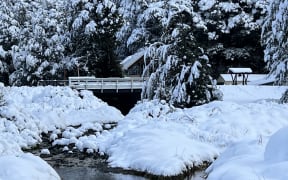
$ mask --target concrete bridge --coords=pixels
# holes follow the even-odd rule
[[[112,92],[116,93],[123,92],[130,92],[141,91],[143,85],[144,79],[139,77],[131,77],[117,78],[119,77],[113,78],[96,78],[92,76],[86,76],[84,77],[69,77],[68,84],[71,88],[79,90],[84,90],[82,89],[88,90],[92,90],[96,92],[102,92],[100,93],[108,92]]]
[[[144,79],[139,77],[111,78],[106,78],[84,77],[69,77],[68,84],[70,87],[79,90],[89,90],[93,91],[94,95],[99,98],[106,102],[110,105],[115,107],[121,111],[125,116],[129,111],[141,98],[142,84],[143,86]]]

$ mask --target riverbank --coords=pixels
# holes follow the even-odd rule
[[[175,108],[164,101],[141,101],[124,117],[120,111],[97,98],[90,91],[75,91],[67,87],[49,87],[1,87],[2,99],[0,109],[0,159],[2,164],[15,159],[19,160],[15,169],[24,169],[20,172],[26,173],[26,168],[39,170],[35,164],[42,163],[39,173],[39,177],[54,175],[55,179],[59,179],[49,164],[45,163],[35,156],[23,153],[22,149],[30,147],[41,146],[45,137],[50,143],[49,147],[38,147],[43,157],[51,158],[48,154],[55,154],[55,164],[66,163],[68,167],[74,164],[80,165],[87,158],[80,153],[104,157],[107,168],[115,170],[139,172],[145,174],[142,176],[151,175],[158,177],[179,177],[198,167],[207,167],[209,163],[213,163],[207,172],[208,178],[222,177],[221,169],[223,161],[219,164],[218,158],[225,157],[226,150],[233,146],[237,147],[227,154],[238,154],[238,149],[243,150],[245,158],[250,158],[249,153],[254,153],[251,148],[249,152],[244,151],[246,146],[244,141],[259,150],[257,158],[261,159],[267,143],[271,135],[281,128],[288,125],[288,104],[279,104],[278,100],[287,87],[265,86],[219,86],[224,95],[223,101],[216,101],[206,104],[186,109]],[[0,171],[0,178],[6,178],[4,171]],[[73,158],[78,158],[81,163],[73,163]],[[56,154],[63,154],[68,157],[57,157]],[[256,177],[258,172],[251,171]],[[215,169],[219,169],[215,176]],[[18,174],[11,171],[11,175]],[[71,154],[75,155],[71,160]],[[31,174],[27,171],[27,177]],[[229,172],[238,171],[233,169]],[[274,173],[268,176],[273,177]]]
[[[44,160],[53,168],[54,168],[61,178],[63,180],[78,180],[79,178],[87,180],[104,179],[118,179],[143,180],[147,179],[164,180],[169,180],[176,179],[191,180],[189,179],[198,180],[204,180],[205,174],[204,170],[208,167],[209,163],[202,167],[197,167],[190,170],[180,175],[167,177],[163,176],[158,176],[144,172],[141,172],[133,170],[128,170],[120,168],[114,168],[110,167],[108,161],[107,163],[108,156],[104,154],[101,155],[97,152],[88,153],[85,149],[81,151],[72,143],[66,146],[60,145],[52,145],[51,138],[52,132],[46,133],[48,134],[43,133],[41,134],[42,142],[36,146],[32,148],[26,149],[22,149],[26,152],[31,153],[42,158]],[[112,123],[103,125],[103,129],[110,130],[117,124]],[[91,129],[88,129],[84,134],[88,136],[98,133]],[[109,126],[111,129],[104,129]],[[65,131],[63,129],[62,133]]]

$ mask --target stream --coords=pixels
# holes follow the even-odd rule
[[[64,167],[60,168],[54,168],[63,180],[112,180],[148,180],[148,178],[134,175],[117,173],[105,172],[100,171],[96,169],[91,168],[79,167]],[[203,173],[199,172],[198,171],[195,175],[188,177],[184,178],[184,180],[203,180],[206,178],[203,178]]]
[[[62,180],[122,180],[135,180],[158,179],[174,179],[197,180],[203,180],[205,175],[203,171],[198,171],[194,174],[186,177],[166,178],[163,178],[155,176],[152,177],[143,173],[138,172],[134,171],[130,171],[124,170],[120,168],[112,168],[108,166],[106,159],[102,157],[97,154],[88,154],[80,152],[76,150],[74,153],[65,153],[50,155],[40,155],[40,157],[50,164],[58,173]]]
[[[167,179],[200,180],[205,180],[205,174],[204,170],[197,170],[194,174],[182,175],[175,177],[170,177],[166,178],[161,176],[155,176],[144,173],[131,170],[125,170],[121,168],[113,168],[108,166],[107,160],[108,156],[101,156],[97,153],[87,153],[79,151],[77,148],[72,148],[74,145],[73,144],[69,145],[71,150],[73,151],[63,151],[63,146],[58,145],[52,146],[49,140],[49,134],[42,134],[42,142],[38,146],[31,149],[24,149],[25,152],[29,152],[35,154],[33,155],[39,156],[54,168],[61,178],[63,180],[133,180],[156,179]],[[50,154],[41,154],[41,149],[49,149]]]

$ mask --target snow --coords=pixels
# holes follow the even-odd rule
[[[6,54],[6,52],[3,48],[1,44],[0,47],[0,57],[5,58]]]
[[[228,71],[232,73],[252,73],[252,69],[250,68],[229,68]]]
[[[284,86],[225,86],[218,86],[223,93],[223,101],[217,101],[187,109],[179,109],[172,106],[163,101],[158,102],[157,100],[139,102],[125,117],[116,109],[95,97],[88,91],[77,92],[67,87],[0,87],[5,104],[0,107],[1,116],[0,127],[0,179],[60,179],[54,170],[40,158],[28,153],[23,153],[21,148],[31,146],[41,142],[41,132],[52,132],[50,139],[54,145],[59,144],[63,145],[63,151],[72,151],[67,147],[71,143],[75,144],[75,148],[90,153],[97,152],[108,155],[108,162],[110,166],[136,170],[146,172],[151,174],[169,176],[178,175],[194,167],[198,167],[207,162],[212,163],[206,171],[209,180],[220,179],[286,179],[288,152],[287,144],[288,112],[288,105],[278,103],[282,93],[288,88]],[[90,135],[84,134],[89,128],[98,131]],[[110,130],[103,130],[112,126],[108,123],[117,123],[117,126]],[[49,149],[42,149],[40,153],[49,154]]]
[[[28,153],[17,156],[12,155],[6,156],[1,156],[0,159],[0,179],[11,180],[31,180],[35,179],[48,180],[60,180],[59,176],[53,168],[48,165],[45,161],[40,158],[29,153]]]
[[[200,10],[205,11],[212,8],[215,4],[216,2],[216,0],[201,0],[198,2],[198,6],[200,7]]]
[[[3,96],[4,105],[0,107],[0,112],[1,116],[0,127],[0,179],[60,179],[49,165],[39,158],[31,154],[23,153],[21,148],[27,148],[41,142],[41,133],[44,132],[52,131],[51,140],[57,139],[57,134],[61,133],[60,129],[66,129],[63,133],[67,132],[74,126],[81,126],[77,132],[79,136],[83,134],[87,128],[92,129],[100,129],[103,123],[116,122],[124,117],[120,111],[97,98],[89,91],[84,91],[78,92],[73,90],[68,87],[54,87],[50,86],[44,87],[5,87],[1,84],[0,91]],[[83,136],[82,148],[90,147],[91,142],[84,144],[85,140]],[[41,154],[49,154],[49,149],[42,149]],[[70,137],[75,138],[75,135],[70,135]]]
[[[287,172],[288,164],[288,149],[286,145],[287,143],[288,131],[288,127],[284,127],[279,130],[269,139],[268,143],[259,141],[245,141],[234,144],[227,148],[227,150],[206,170],[210,173],[207,179],[218,179],[224,180],[237,179],[241,180],[244,179],[261,179],[266,180],[270,179],[285,180],[288,178]]]
[[[218,6],[222,9],[221,10],[227,13],[228,12],[237,12],[237,9],[241,7],[239,5],[238,3],[226,2],[222,2],[218,4],[220,5]]]
[[[193,167],[202,165],[204,161],[209,162],[213,162],[215,157],[221,156],[225,149],[232,145],[245,140],[265,141],[275,132],[280,128],[288,125],[287,114],[288,116],[287,106],[276,102],[287,87],[263,86],[221,86],[220,88],[224,94],[224,98],[223,102],[217,101],[204,105],[182,110],[173,108],[166,104],[155,101],[141,103],[134,107],[124,119],[120,120],[117,127],[111,131],[101,134],[98,138],[98,144],[100,151],[109,155],[109,162],[111,166],[148,172],[152,174],[170,176],[179,174],[188,169]],[[246,149],[246,143],[245,146],[239,145],[239,147]],[[246,157],[249,159],[249,152]],[[251,174],[247,173],[247,178]],[[231,173],[236,170],[232,169]]]
[[[143,57],[145,52],[145,48],[144,50],[142,50],[132,55],[127,57],[122,61],[120,63],[122,67],[123,70],[127,70],[135,63]]]

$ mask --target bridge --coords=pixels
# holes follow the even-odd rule
[[[106,102],[110,105],[114,106],[120,110],[123,114],[127,114],[132,107],[141,99],[142,86],[146,78],[134,77],[127,77],[121,78],[117,77],[103,78],[97,78],[93,76],[79,76],[75,77],[69,77],[68,80],[39,80],[38,85],[44,86],[48,85],[59,86],[68,86],[74,89],[81,90],[91,90],[94,95]]]
[[[128,77],[120,78],[116,77],[110,78],[96,78],[93,76],[85,76],[81,77],[69,77],[68,80],[68,84],[71,88],[79,90],[91,90],[103,93],[104,91],[107,92],[117,92],[115,93],[122,92],[128,92],[141,91],[144,80],[144,78],[136,77]]]

